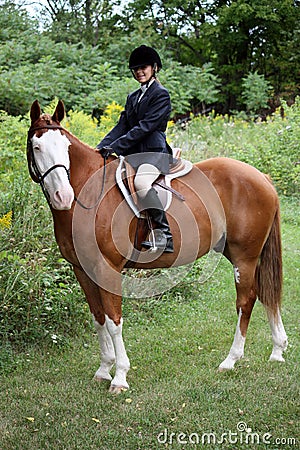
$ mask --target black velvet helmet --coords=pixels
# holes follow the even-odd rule
[[[159,71],[162,67],[161,59],[160,58],[157,52],[151,47],[145,45],[141,45],[132,51],[132,52],[129,59],[129,68],[132,70],[145,65],[149,65],[154,66],[156,63],[157,67],[157,71]]]

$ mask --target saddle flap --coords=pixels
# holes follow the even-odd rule
[[[157,191],[160,199],[165,211],[169,208],[172,200],[172,194],[176,195],[182,202],[185,198],[171,187],[171,181],[174,179],[185,175],[192,170],[193,164],[189,161],[178,158],[170,168],[170,172],[166,175],[162,175],[154,184],[155,188]],[[138,218],[142,216],[138,204],[138,196],[134,185],[135,171],[133,167],[127,162],[123,156],[119,156],[120,162],[116,172],[116,181],[128,204]]]

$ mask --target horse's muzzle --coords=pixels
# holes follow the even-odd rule
[[[71,209],[73,201],[74,201],[74,194],[73,190],[71,186],[69,186],[69,189],[63,188],[65,189],[58,190],[51,195],[52,194],[49,195],[50,199],[50,203],[52,207],[53,208],[57,210],[67,210]]]

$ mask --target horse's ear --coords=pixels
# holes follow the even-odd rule
[[[30,116],[32,123],[33,123],[39,119],[41,114],[41,111],[40,106],[38,100],[35,100],[32,105],[31,108],[30,112]]]
[[[53,115],[52,117],[53,121],[58,122],[60,123],[63,119],[65,115],[65,110],[63,102],[60,100],[59,100]]]

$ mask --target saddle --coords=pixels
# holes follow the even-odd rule
[[[176,178],[181,177],[189,173],[192,169],[193,165],[190,161],[179,158],[174,158],[174,162],[170,167],[169,173],[165,175],[161,175],[152,185],[156,190],[165,211],[167,211],[171,204],[173,195],[177,197],[182,201],[186,200],[181,194],[172,188],[171,181]],[[131,165],[127,162],[123,156],[119,156],[120,161],[116,173],[116,181],[120,190],[129,206],[137,218],[146,218],[139,206],[138,198],[134,184],[135,171]]]
[[[160,231],[156,229],[156,224],[152,221],[150,215],[139,206],[138,197],[134,185],[135,169],[127,162],[123,156],[119,156],[120,161],[116,171],[116,181],[120,190],[123,195],[125,200],[135,215],[138,219],[132,254],[125,266],[127,268],[132,268],[144,252],[142,246],[142,241],[149,240],[155,241],[158,237],[155,233]],[[182,194],[173,189],[171,185],[171,181],[176,178],[186,175],[192,170],[193,164],[189,161],[176,157],[174,162],[170,167],[169,173],[165,175],[161,175],[152,185],[157,192],[162,205],[166,212],[171,204],[173,195],[177,197],[182,201],[185,200]]]

